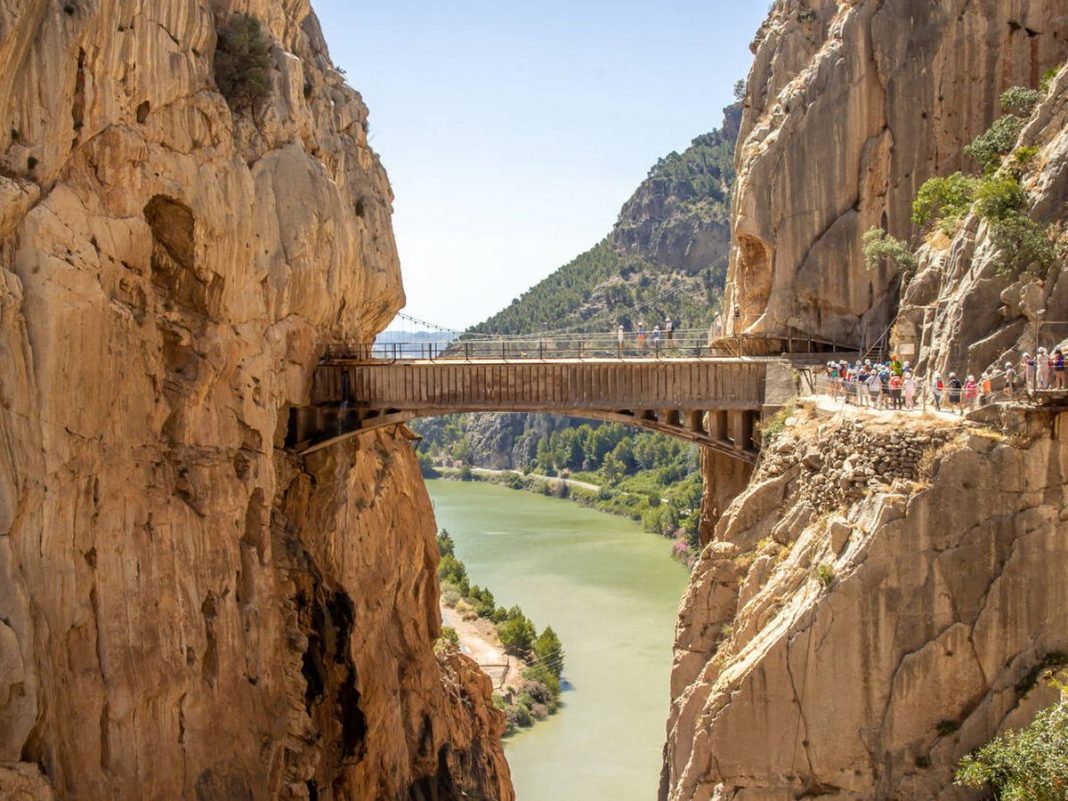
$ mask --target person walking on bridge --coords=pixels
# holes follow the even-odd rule
[[[644,349],[644,347],[646,336],[644,322],[640,320],[637,325],[637,346],[640,351]]]
[[[621,358],[625,342],[625,328],[621,322],[618,327],[617,336],[617,348],[618,354]]]
[[[667,342],[670,346],[673,342],[673,321],[669,316],[666,320],[664,328]]]

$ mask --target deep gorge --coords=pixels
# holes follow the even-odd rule
[[[460,654],[434,655],[440,631],[434,515],[412,443],[401,429],[368,433],[301,459],[283,448],[290,407],[308,404],[314,367],[331,344],[370,341],[406,302],[391,221],[393,190],[368,138],[366,105],[333,64],[309,0],[14,1],[0,6],[0,507],[0,796],[34,801],[88,799],[502,799],[514,798],[488,679]],[[950,783],[958,759],[1006,728],[1023,725],[1057,693],[1025,678],[1067,650],[1068,497],[1063,410],[1004,406],[934,437],[923,425],[892,432],[799,413],[766,447],[755,469],[706,453],[700,553],[677,623],[660,799],[671,801],[981,797]],[[970,167],[963,148],[997,119],[1003,89],[1045,86],[1017,144],[1034,150],[1019,179],[1029,215],[1063,234],[1068,211],[1068,17],[1062,1],[777,0],[756,38],[737,129],[724,306],[731,331],[772,339],[797,330],[856,341],[888,329],[929,367],[977,371],[1034,346],[1036,324],[1068,318],[1065,266],[1006,272],[988,225],[970,213],[942,237],[913,229],[910,204],[925,179]],[[646,246],[678,256],[685,274],[726,241],[724,218],[657,228],[642,194],[598,269]],[[261,22],[263,89],[224,96],[215,67],[219,37],[240,12]],[[871,226],[911,241],[919,254],[915,272],[864,268],[860,240]],[[907,458],[859,481],[850,450],[889,442]],[[696,281],[709,303],[719,290]]]

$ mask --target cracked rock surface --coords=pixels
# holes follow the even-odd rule
[[[499,739],[504,720],[490,703],[488,684],[463,657],[435,658],[431,647],[439,634],[433,516],[409,443],[388,433],[368,435],[300,462],[280,450],[290,405],[307,403],[313,366],[329,344],[368,342],[403,304],[387,177],[366,139],[367,108],[333,67],[308,0],[17,0],[0,4],[0,418],[0,799],[436,799],[513,797]],[[270,97],[252,112],[232,113],[211,73],[217,31],[238,10],[258,17],[270,42]]]
[[[1019,727],[1057,695],[1027,678],[1048,655],[1067,652],[1068,554],[1068,445],[1050,435],[1068,421],[1068,414],[1019,416],[1000,421],[1012,436],[936,422],[882,433],[888,452],[907,456],[885,461],[875,449],[879,431],[857,431],[851,423],[818,423],[800,415],[766,451],[748,488],[730,506],[701,557],[681,609],[672,682],[672,706],[660,798],[672,801],[776,801],[816,795],[840,799],[960,799],[978,797],[950,784],[958,759],[1008,727]],[[842,444],[864,457],[863,483],[838,484]]]
[[[732,214],[733,246],[727,280],[726,309],[738,305],[739,318],[727,317],[737,330],[782,335],[794,330],[844,342],[874,341],[890,321],[897,298],[897,277],[889,267],[866,271],[860,251],[862,234],[876,225],[907,241],[911,235],[911,203],[922,182],[936,175],[946,175],[969,166],[962,150],[1000,114],[998,95],[1013,84],[1036,87],[1043,72],[1068,58],[1068,24],[1062,0],[1006,0],[999,2],[904,0],[787,0],[777,3],[753,43],[754,56],[736,156],[737,175]]]

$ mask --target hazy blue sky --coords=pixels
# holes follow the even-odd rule
[[[718,125],[736,80],[746,75],[752,59],[748,46],[768,7],[767,0],[550,0],[519,2],[504,0],[380,0],[371,4],[349,0],[313,0],[334,59],[370,107],[371,143],[383,159],[396,195],[394,221],[410,314],[460,328],[486,318],[549,273],[599,241],[613,225],[619,208],[659,156],[685,148],[693,137]]]

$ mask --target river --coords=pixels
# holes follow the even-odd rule
[[[499,606],[519,604],[539,629],[549,624],[559,634],[565,650],[565,678],[569,685],[563,696],[564,707],[555,715],[505,741],[518,801],[652,801],[656,799],[669,698],[671,651],[677,607],[688,578],[687,570],[669,558],[670,541],[643,532],[638,524],[560,500],[493,485],[439,480],[427,482],[440,526],[454,537],[457,556],[465,562],[471,582],[491,588]]]

